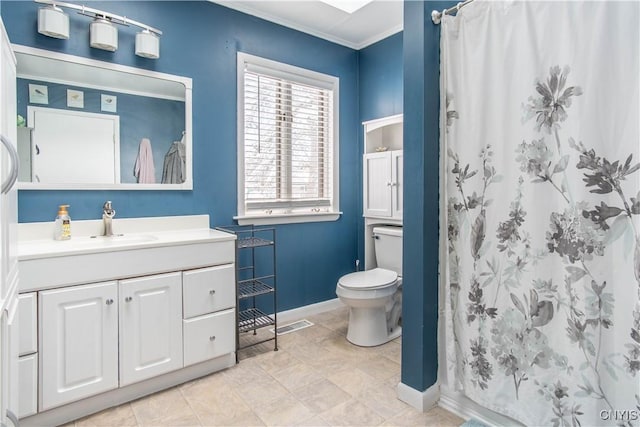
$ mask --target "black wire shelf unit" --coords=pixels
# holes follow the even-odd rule
[[[274,351],[278,351],[277,336],[277,310],[276,287],[276,232],[274,227],[256,227],[251,225],[243,226],[234,225],[216,228],[220,230],[235,234],[237,238],[235,243],[236,251],[235,257],[236,261],[236,360],[238,363],[238,351],[273,340],[274,344]],[[257,335],[257,330],[271,326],[275,332],[267,338],[257,340],[253,339],[241,345],[241,335],[248,334]],[[257,298],[267,298],[272,297],[273,314],[267,314],[257,307]],[[270,253],[257,254],[258,251],[270,251]]]

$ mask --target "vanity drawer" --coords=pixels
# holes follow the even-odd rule
[[[225,265],[206,268],[188,271],[183,272],[183,315],[185,319],[233,307],[235,306],[235,268],[233,263]]]
[[[29,355],[20,357],[18,363],[18,372],[20,384],[18,391],[18,417],[21,418],[37,413],[37,380],[38,354],[31,354]]]
[[[33,291],[32,293],[19,294],[18,305],[18,320],[20,327],[18,350],[20,356],[37,352],[37,294]]]
[[[183,333],[184,339],[184,367],[200,362],[230,353],[235,350],[235,309],[231,309],[183,321],[184,329]]]

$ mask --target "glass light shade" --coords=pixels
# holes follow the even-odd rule
[[[118,30],[112,23],[105,19],[95,19],[90,26],[90,45],[91,47],[109,51],[113,51],[117,50],[118,44]]]
[[[155,34],[150,31],[146,29],[136,34],[135,45],[135,54],[142,57],[146,58],[155,59],[159,58],[159,37]]]
[[[41,7],[38,12],[38,33],[51,37],[61,39],[69,39],[69,16],[56,6]]]

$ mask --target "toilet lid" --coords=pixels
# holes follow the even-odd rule
[[[397,280],[397,273],[393,271],[380,268],[376,268],[371,270],[361,271],[348,274],[340,278],[339,283],[343,288],[358,289],[370,289],[382,287],[392,284]]]

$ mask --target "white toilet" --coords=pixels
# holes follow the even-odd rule
[[[373,228],[376,261],[378,267],[370,270],[351,273],[341,277],[337,283],[336,293],[342,302],[350,308],[347,338],[351,343],[364,347],[381,345],[401,335],[401,328],[400,323],[402,299],[401,287],[402,281],[402,227],[380,226]]]

